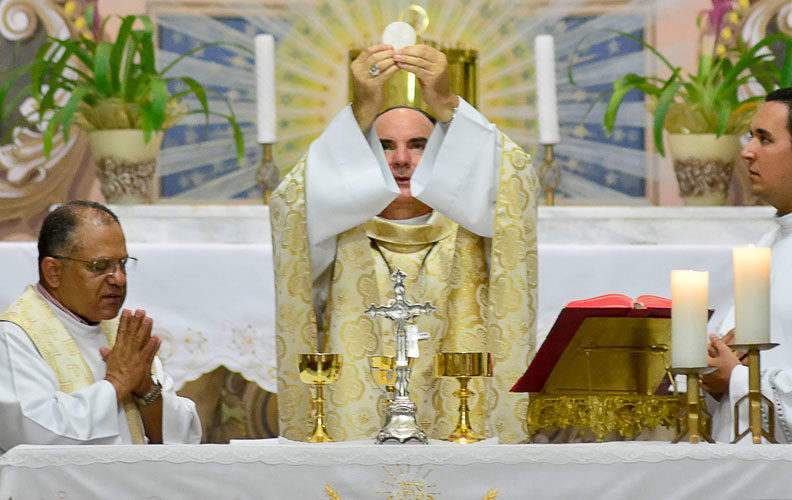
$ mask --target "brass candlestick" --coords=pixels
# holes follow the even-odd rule
[[[272,144],[263,143],[262,159],[256,171],[255,178],[258,185],[262,192],[264,204],[269,204],[272,191],[274,191],[280,181],[280,174],[273,160],[272,151]]]
[[[759,343],[757,344],[737,344],[730,346],[734,350],[747,352],[749,373],[749,389],[748,394],[739,399],[735,404],[734,411],[734,431],[735,439],[731,443],[736,443],[746,436],[750,431],[754,444],[761,444],[763,436],[769,443],[777,443],[775,436],[775,411],[773,402],[761,393],[760,356],[760,351],[772,349],[778,345],[777,343]],[[749,427],[742,432],[739,431],[739,406],[746,400],[749,406]],[[762,405],[763,401],[767,405],[768,423],[768,430],[764,429],[762,423]]]
[[[453,393],[460,398],[458,422],[454,431],[444,440],[460,443],[471,443],[486,439],[486,436],[476,433],[469,424],[469,417],[468,398],[472,397],[475,393],[467,388],[471,377],[491,377],[493,372],[491,354],[482,352],[447,352],[435,354],[435,376],[440,377],[449,377],[458,378],[461,388]]]
[[[555,161],[553,148],[553,144],[544,144],[544,159],[538,170],[537,175],[541,186],[545,194],[546,206],[554,206],[554,197],[555,191],[560,184],[561,174],[560,168]]]
[[[324,423],[324,401],[323,393],[324,385],[336,382],[339,376],[343,359],[341,354],[322,353],[298,354],[300,380],[305,383],[314,385],[315,389],[314,405],[315,421],[314,428],[307,442],[330,442],[334,441],[329,434]]]
[[[707,411],[706,406],[701,404],[701,398],[699,392],[699,379],[700,375],[715,371],[715,367],[694,367],[690,368],[671,368],[671,374],[686,374],[687,380],[686,405],[685,403],[686,415],[679,428],[679,432],[671,443],[679,443],[687,434],[689,443],[698,443],[703,440],[712,443],[716,442],[712,439],[710,430],[711,422],[711,417]]]

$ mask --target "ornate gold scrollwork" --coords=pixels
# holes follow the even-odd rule
[[[653,429],[659,425],[669,428],[676,425],[684,405],[684,399],[678,396],[630,395],[596,394],[573,396],[531,394],[527,415],[528,434],[533,437],[543,430],[555,430],[573,426],[579,429],[590,429],[599,441],[603,441],[608,433],[615,432],[624,437],[631,439],[644,429]]]

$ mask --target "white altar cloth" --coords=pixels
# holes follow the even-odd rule
[[[247,446],[225,445],[124,446],[18,446],[0,457],[0,498],[18,500],[103,498],[124,499],[331,499],[330,490],[342,499],[429,498],[418,493],[451,500],[482,499],[496,489],[498,500],[595,498],[696,500],[704,498],[790,498],[788,472],[792,464],[792,445],[749,445],[625,442],[574,444],[489,445],[485,444],[376,445],[369,443],[307,444],[278,444],[277,439]]]
[[[129,277],[128,294],[125,307],[145,309],[154,319],[155,332],[164,339],[160,354],[177,387],[223,365],[271,392],[276,392],[276,371],[274,325],[274,293],[271,244],[169,243],[128,243],[128,252],[141,260]],[[674,269],[710,270],[710,307],[715,309],[712,325],[717,325],[732,299],[731,245],[624,245],[539,244],[539,306],[538,327],[539,339],[543,340],[564,305],[570,301],[611,293],[622,293],[632,297],[648,294],[670,297],[670,271]],[[36,246],[31,242],[0,242],[0,310],[5,309],[21,292],[25,285],[37,281]]]

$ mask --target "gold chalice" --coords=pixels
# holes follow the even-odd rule
[[[308,353],[298,355],[300,379],[304,383],[314,385],[315,389],[314,405],[315,425],[308,442],[330,442],[334,441],[330,436],[325,426],[324,419],[324,401],[323,393],[325,384],[333,383],[338,380],[342,364],[342,355],[330,353]]]
[[[396,357],[385,355],[369,355],[368,360],[371,374],[376,384],[386,394],[385,406],[389,405],[395,395],[396,369]],[[408,358],[408,367],[412,367],[415,358]]]
[[[486,436],[475,433],[469,424],[469,410],[467,402],[469,397],[474,396],[474,392],[468,389],[468,384],[471,377],[491,377],[493,372],[491,354],[483,352],[448,352],[435,354],[435,362],[434,369],[436,377],[449,377],[458,378],[461,388],[453,393],[460,399],[458,424],[454,430],[445,440],[460,443],[473,443],[486,438]]]

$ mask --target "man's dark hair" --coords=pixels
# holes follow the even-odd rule
[[[766,96],[765,102],[782,102],[787,108],[787,129],[792,137],[792,87],[788,87],[786,88],[778,89],[773,91]]]
[[[394,106],[386,109],[376,114],[374,121],[382,115],[392,110],[397,109],[409,109],[417,111],[427,117],[433,125],[438,121],[432,115],[425,111],[419,108],[405,105],[401,105],[399,106]]]
[[[43,221],[38,240],[38,254],[39,278],[43,283],[43,277],[41,269],[41,263],[45,257],[74,254],[79,248],[79,244],[74,237],[80,223],[91,215],[95,215],[98,220],[105,224],[120,223],[116,215],[108,208],[100,203],[84,200],[74,200],[61,205],[47,215]]]

